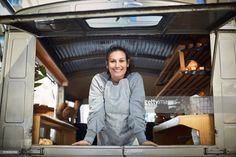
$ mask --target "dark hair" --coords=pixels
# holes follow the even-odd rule
[[[124,53],[126,57],[126,61],[128,62],[129,60],[129,67],[127,67],[127,70],[125,76],[125,78],[127,74],[131,73],[134,67],[133,63],[127,50],[122,47],[118,46],[113,46],[111,47],[110,47],[106,53],[106,65],[108,64],[108,60],[111,53],[115,51],[120,51],[124,52]],[[107,73],[110,77],[110,73],[109,70],[107,70]]]

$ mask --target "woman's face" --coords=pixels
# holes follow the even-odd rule
[[[111,53],[110,54],[108,58],[108,60],[107,67],[110,73],[111,77],[112,80],[114,81],[118,81],[124,78],[125,74],[127,70],[127,68],[129,65],[128,60],[127,62],[126,56],[124,52],[120,50],[116,50]]]

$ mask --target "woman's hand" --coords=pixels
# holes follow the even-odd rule
[[[141,144],[144,146],[153,146],[157,147],[158,145],[155,143],[151,141],[147,141],[149,140],[146,141]]]
[[[71,145],[85,146],[90,146],[91,144],[91,143],[85,140],[81,140],[81,141],[76,142]]]

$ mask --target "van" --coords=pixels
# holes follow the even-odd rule
[[[0,156],[43,156],[47,157],[58,156],[141,156],[147,157],[160,156],[227,156],[232,157],[236,155],[236,109],[235,105],[236,85],[236,32],[235,28],[236,2],[204,4],[191,4],[169,1],[133,0],[99,0],[93,1],[86,0],[82,1],[67,1],[37,6],[20,10],[13,15],[0,16],[0,24],[6,25],[4,48],[2,55],[0,104]],[[127,49],[130,53],[135,65],[136,70],[143,76],[146,95],[145,107],[152,117],[147,126],[147,135],[153,141],[159,144],[159,147],[139,146],[71,146],[78,139],[77,135],[81,133],[82,127],[78,125],[79,117],[75,123],[70,116],[70,122],[64,121],[55,116],[55,112],[66,100],[73,101],[77,100],[82,104],[86,104],[91,80],[96,73],[106,70],[104,60],[106,50],[113,45],[118,45]],[[58,84],[57,97],[57,102],[52,115],[42,114],[34,110],[38,105],[34,104],[35,80],[37,68],[41,65],[46,68],[47,75]],[[53,128],[56,133],[56,140],[48,145],[40,143],[41,137],[50,137]],[[196,94],[203,90],[206,96],[202,97]],[[41,110],[50,108],[45,106]]]

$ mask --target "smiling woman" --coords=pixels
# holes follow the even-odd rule
[[[120,146],[127,145],[133,145],[136,137],[140,145],[144,145],[157,146],[157,144],[147,140],[145,134],[145,112],[144,105],[145,95],[143,83],[143,80],[140,74],[136,72],[131,73],[130,58],[128,52],[124,48],[120,47],[112,47],[107,51],[106,58],[106,63],[107,73],[105,72],[95,75],[93,79],[90,87],[89,102],[90,108],[88,120],[88,126],[87,133],[84,139],[80,141],[73,144],[74,145],[91,145],[93,142],[96,135],[97,134],[98,145],[116,145]]]

